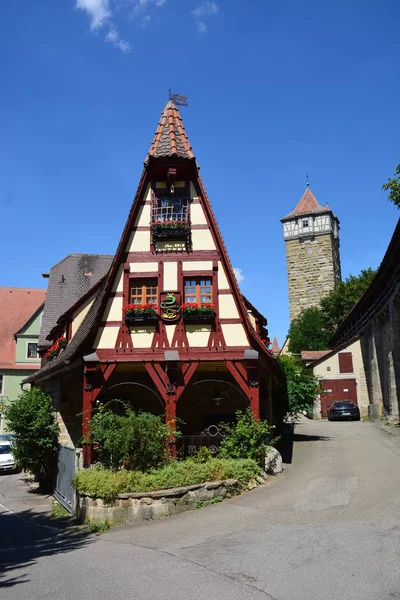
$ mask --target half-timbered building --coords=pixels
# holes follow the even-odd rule
[[[52,393],[57,409],[64,444],[77,446],[82,436],[88,433],[91,415],[96,404],[118,398],[128,401],[136,409],[165,415],[167,422],[179,421],[184,436],[178,451],[187,453],[191,438],[205,431],[216,432],[218,423],[233,418],[236,411],[249,406],[255,415],[276,424],[281,420],[286,408],[281,392],[284,377],[278,363],[268,348],[267,321],[240,292],[224,243],[199,173],[199,169],[177,107],[170,100],[164,109],[146,159],[136,194],[117,251],[107,274],[55,323],[50,335],[53,343],[53,357],[30,380]],[[85,459],[90,463],[90,448]]]

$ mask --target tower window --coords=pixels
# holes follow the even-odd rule
[[[303,228],[305,228],[309,226],[307,218],[306,220],[303,220],[302,223]]]
[[[177,196],[162,196],[157,199],[155,206],[155,209],[153,217],[155,222],[160,222],[164,223],[169,221],[174,222],[181,221],[185,222],[187,218],[187,206],[188,204],[187,199]]]

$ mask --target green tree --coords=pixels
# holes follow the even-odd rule
[[[331,338],[338,327],[342,322],[362,295],[368,289],[377,271],[369,268],[362,270],[359,276],[349,275],[344,282],[340,282],[335,289],[331,291],[329,295],[322,299],[320,303],[324,328]]]
[[[58,444],[58,427],[55,416],[52,400],[50,396],[38,388],[32,388],[21,393],[15,402],[11,403],[6,409],[5,415],[9,429],[15,433],[15,440],[13,444],[13,454],[20,467],[31,472],[35,477],[44,491],[50,491],[52,484],[52,474],[54,470]]]
[[[400,161],[396,169],[395,173],[395,177],[389,178],[387,182],[382,186],[382,190],[389,191],[388,199],[394,203],[400,209]]]
[[[123,408],[125,414],[117,414],[114,400],[114,410],[106,405],[100,405],[90,422],[90,434],[88,439],[83,441],[93,443],[98,455],[99,460],[104,467],[116,470],[122,467],[144,471],[163,465],[167,459],[167,442],[173,432],[165,424],[163,418],[147,412],[137,413],[122,402],[118,401]]]
[[[293,320],[288,333],[289,339],[289,351],[294,354],[300,354],[302,350],[324,350],[329,348],[329,343],[331,336],[330,330],[326,330],[324,318],[320,309],[316,308],[308,308],[298,318]]]
[[[292,356],[284,355],[278,358],[286,375],[289,409],[289,414],[293,416],[300,412],[306,412],[312,415],[314,404],[320,391],[320,387],[319,380],[313,375],[312,371],[305,368],[300,358]]]

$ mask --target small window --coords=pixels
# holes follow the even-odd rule
[[[177,196],[164,196],[158,198],[155,211],[155,221],[160,222],[175,221],[186,221],[187,215],[187,199]]]
[[[309,226],[308,224],[308,220],[306,219],[307,220],[303,220],[302,223],[303,228],[307,228]]]
[[[185,280],[185,303],[194,303],[201,304],[212,303],[212,283],[211,279],[192,279],[188,280]]]
[[[136,280],[131,280],[130,285],[129,303],[136,305],[152,304],[157,305],[158,289],[157,283],[157,279],[148,279],[138,280],[134,279]]]
[[[36,359],[38,355],[37,352],[37,343],[28,343],[27,346],[27,358],[34,359]]]
[[[3,375],[0,375],[0,396],[3,395]]]
[[[331,371],[331,367],[329,366],[327,366],[327,371]]]

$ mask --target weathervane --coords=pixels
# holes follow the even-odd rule
[[[310,186],[308,173],[306,173],[306,187],[309,188],[309,186]]]
[[[183,95],[175,94],[172,93],[170,87],[169,89],[169,100],[171,100],[175,105],[180,106],[184,106],[188,107],[188,103],[187,101],[188,97]]]

